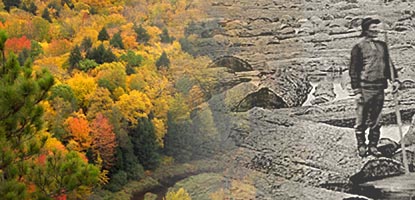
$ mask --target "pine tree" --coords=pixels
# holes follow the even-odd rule
[[[21,1],[22,0],[3,0],[3,2],[5,10],[9,12],[12,7],[18,7],[20,5]]]
[[[71,0],[61,0],[61,5],[64,6],[66,4],[69,8],[73,9],[74,7],[74,5]]]
[[[164,28],[162,32],[159,36],[162,43],[172,43],[174,40],[174,38],[169,36],[169,34],[167,28]]]
[[[81,54],[81,53],[80,49],[78,45],[75,45],[75,46],[72,50],[69,57],[69,61],[68,59],[70,65],[69,70],[70,71],[72,71],[73,68],[79,68],[79,63],[83,58]]]
[[[14,54],[10,53],[6,62],[1,64],[0,69],[0,109],[0,195],[1,199],[51,199],[62,196],[63,197],[72,192],[80,194],[84,191],[89,190],[97,184],[99,180],[99,169],[96,167],[87,163],[75,152],[70,152],[64,155],[62,152],[51,152],[45,157],[43,146],[48,138],[41,133],[43,127],[43,108],[40,104],[41,101],[46,100],[49,91],[54,83],[54,78],[47,70],[33,71],[30,62],[26,62],[24,66],[20,66],[19,62]],[[4,40],[4,34],[0,30],[0,49],[4,50],[4,43],[7,39],[7,36]]]
[[[31,42],[31,46],[30,50],[31,48],[30,55],[32,59],[33,57],[33,59],[37,57],[38,56],[43,53],[43,51],[42,47],[37,41],[33,40]]]
[[[78,152],[72,151],[66,154],[58,150],[54,150],[44,157],[44,161],[31,167],[31,173],[27,179],[36,185],[36,191],[32,194],[30,199],[67,199],[66,197],[73,197],[68,199],[78,199],[74,196],[82,196],[86,199],[88,199],[88,195],[94,186],[98,185],[99,179],[99,168],[85,162]]]
[[[158,152],[159,148],[158,144],[157,144],[154,126],[149,118],[140,118],[138,123],[129,133],[133,146],[134,154],[138,159],[145,169],[155,169],[158,165],[160,161],[160,156]]]
[[[103,27],[99,33],[98,36],[98,40],[100,41],[104,41],[109,39],[109,35],[105,27]]]
[[[51,24],[52,20],[50,16],[50,13],[48,9],[49,8],[45,8],[42,13],[42,18],[50,22]]]
[[[103,44],[101,44],[96,48],[94,48],[88,51],[85,58],[93,60],[98,64],[109,63],[117,60],[117,58],[111,50],[110,48],[106,49],[105,48]]]
[[[81,50],[85,52],[89,50],[92,47],[93,43],[91,38],[89,37],[84,37],[81,43],[81,47],[80,45]]]
[[[163,51],[162,55],[160,56],[156,62],[156,65],[158,69],[161,69],[163,67],[168,68],[170,65],[170,61],[166,53]]]
[[[8,35],[7,37],[6,31],[2,30],[0,30],[0,46],[1,58],[2,60],[1,65],[4,66],[5,64],[6,59],[5,54],[5,45]]]
[[[24,10],[31,13],[31,14],[36,15],[37,9],[38,9],[35,3],[33,2],[32,2],[28,5],[28,7],[26,3],[23,3],[22,8]]]
[[[114,34],[111,40],[110,41],[110,45],[111,45],[116,48],[123,49],[124,49],[124,45],[122,40],[121,33],[119,32],[115,34]]]
[[[32,59],[30,53],[30,51],[28,49],[24,48],[18,55],[18,60],[20,65],[24,65],[25,63],[28,59]]]
[[[120,59],[126,62],[127,62],[126,67],[126,71],[127,75],[131,75],[131,74],[135,73],[134,67],[139,67],[144,59],[141,55],[138,55],[133,52],[134,51],[128,50],[126,54],[121,55]]]
[[[42,116],[43,110],[39,103],[42,100],[46,98],[48,90],[52,87],[54,80],[52,76],[46,71],[37,72],[35,77],[32,70],[29,62],[24,66],[20,66],[16,56],[12,53],[5,64],[1,66],[0,75],[0,85],[3,85],[0,89],[0,162],[1,169],[0,172],[0,196],[12,199],[24,199],[28,196],[25,184],[21,180],[29,173],[28,168],[31,165],[30,160],[39,154],[40,149],[46,140],[43,138],[35,137],[41,129],[43,124]]]
[[[134,30],[136,33],[137,34],[136,41],[143,44],[147,44],[150,39],[150,35],[148,34],[147,30],[142,27],[142,25],[138,26],[140,27],[134,27]]]
[[[58,17],[60,16],[60,11],[62,10],[62,6],[57,1],[53,1],[51,2],[46,6],[49,8],[53,9],[55,12],[55,16]]]
[[[28,11],[34,15],[36,15],[37,10],[38,8],[34,2],[31,2],[28,8]]]

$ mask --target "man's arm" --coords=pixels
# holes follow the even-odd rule
[[[349,73],[351,80],[351,86],[354,91],[355,94],[360,91],[360,85],[361,79],[360,81],[360,76],[362,69],[363,62],[362,59],[362,55],[360,47],[357,45],[355,45],[352,50],[351,53],[351,59],[349,67]]]
[[[390,57],[389,51],[386,43],[384,43],[384,47],[385,51],[384,52],[385,64],[387,68],[386,73],[387,71],[387,78],[391,80],[392,81],[391,71],[393,71],[393,79],[396,80],[397,80],[398,76],[397,71]]]
[[[387,76],[386,76],[390,81],[391,86],[392,84],[392,93],[396,93],[398,90],[400,86],[400,81],[398,80],[398,76],[397,71],[390,57],[389,51],[386,43],[384,43],[384,50],[385,48],[384,54],[386,70]]]

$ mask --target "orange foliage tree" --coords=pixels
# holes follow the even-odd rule
[[[6,41],[5,44],[6,55],[11,52],[18,54],[25,49],[30,50],[31,48],[31,41],[25,36],[23,36],[19,38],[11,38]]]
[[[91,128],[92,146],[93,152],[97,158],[100,157],[102,160],[102,168],[109,170],[114,164],[115,160],[116,146],[117,146],[115,133],[113,131],[113,127],[110,123],[109,120],[100,113],[98,113],[94,119],[91,124]]]
[[[91,131],[91,129],[88,122],[85,117],[80,116],[76,116],[78,117],[69,117],[65,122],[67,130],[70,134],[68,139],[69,139],[67,147],[68,149],[73,150],[80,152],[86,152],[87,149],[91,147],[92,139],[90,135]]]
[[[71,42],[66,39],[62,39],[58,40],[52,39],[52,40],[48,47],[45,51],[46,54],[52,56],[59,56],[66,53],[70,52],[70,51],[72,48]]]

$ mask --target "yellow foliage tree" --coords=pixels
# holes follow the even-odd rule
[[[10,38],[15,37],[20,37],[27,34],[27,27],[29,27],[30,21],[29,21],[22,19],[12,19],[11,17],[11,19],[5,22],[6,32],[7,30],[8,35]]]
[[[59,24],[51,24],[50,27],[49,32],[49,36],[50,34],[51,38],[53,38],[57,39],[62,37],[62,34],[61,29]]]
[[[171,119],[173,122],[177,122],[190,119],[190,110],[189,106],[186,101],[185,97],[180,93],[176,93],[171,101],[170,106],[169,112],[171,117]]]
[[[74,94],[78,101],[80,105],[84,107],[84,108],[88,106],[88,102],[86,97],[91,94],[94,93],[98,86],[94,78],[90,77],[86,74],[82,72],[75,74],[73,77],[68,80],[67,79],[67,84],[70,86],[74,93]]]
[[[92,73],[96,74],[96,78],[100,86],[103,87],[107,88],[108,90],[112,92],[118,87],[125,88],[126,86],[126,72],[125,67],[122,63],[118,62],[114,62],[110,63],[105,63],[97,67]]]
[[[123,95],[124,93],[125,95],[125,90],[123,88],[119,87],[117,87],[113,92],[113,97],[115,100],[119,100],[119,97]]]
[[[163,140],[164,137],[167,131],[165,126],[165,122],[157,118],[153,118],[152,121],[153,124],[155,129],[156,138],[159,145],[163,148],[164,145]]]
[[[126,24],[127,22],[123,15],[119,13],[114,13],[116,14],[112,14],[107,17],[106,18],[105,22],[107,23],[105,24],[110,24],[120,26]],[[97,0],[100,1],[102,0]]]
[[[157,122],[154,124],[156,127],[157,140],[162,147],[163,144],[163,138],[167,131],[167,126],[166,124],[167,120],[167,116],[169,109],[169,105],[173,99],[172,95],[172,87],[170,82],[166,77],[161,75],[154,70],[148,66],[138,68],[135,74],[131,75],[127,78],[127,83],[129,90],[133,89],[138,90],[146,94],[151,101],[152,105],[154,105],[152,110]]]
[[[150,98],[144,93],[136,90],[132,90],[129,94],[125,94],[121,96],[120,95],[120,100],[115,103],[115,104],[119,109],[124,119],[131,123],[135,125],[138,123],[138,119],[144,117],[148,117],[148,115],[151,111],[153,108],[153,103],[152,105]]]
[[[122,41],[125,47],[125,49],[132,49],[137,48],[138,44],[136,40],[136,34],[133,29],[134,24],[132,23],[128,23],[126,24],[121,26],[121,33]]]
[[[56,40],[54,38],[45,50],[45,54],[49,56],[60,56],[63,54],[70,52],[72,45],[69,40],[63,39]]]
[[[107,12],[108,10],[112,5],[112,0],[83,0],[82,2],[86,4],[95,9],[96,9],[96,11],[100,13]]]
[[[194,85],[190,90],[189,92],[187,101],[190,108],[194,108],[199,105],[205,101],[205,95],[200,86],[196,85]]]
[[[146,29],[148,33],[151,37],[149,38],[151,38],[149,42],[154,44],[155,43],[159,42],[160,41],[160,37],[159,36],[162,32],[163,31],[158,28],[159,27],[153,26],[145,26],[144,28]]]
[[[57,139],[53,137],[48,137],[48,139],[47,139],[44,147],[43,148],[48,151],[58,150],[64,153],[68,152],[67,151],[66,147]]]
[[[76,31],[76,34],[74,38],[74,44],[81,44],[82,40],[86,37],[92,38],[91,39],[93,43],[97,41],[98,36],[99,32],[98,34],[99,28],[98,30],[90,27],[81,27],[79,31]]]
[[[165,198],[162,199],[166,200],[191,200],[191,198],[189,194],[182,188],[181,187],[178,191],[174,192],[175,191],[168,192]]]
[[[67,72],[64,68],[60,67],[63,66],[66,61],[68,60],[68,56],[66,55],[61,55],[63,56],[51,57],[43,57],[34,61],[34,65],[33,68],[37,70],[44,68],[48,69],[54,76],[57,80],[62,81],[67,74]]]
[[[98,113],[101,113],[106,114],[107,112],[111,112],[114,102],[111,97],[111,93],[105,88],[100,87],[96,89],[94,93],[91,93],[86,96],[86,100],[87,100],[89,106],[88,107],[87,118],[90,120],[94,119]]]

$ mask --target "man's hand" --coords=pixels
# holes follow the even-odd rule
[[[392,83],[392,94],[393,94],[397,93],[400,87],[400,83],[401,85],[400,81],[396,80]]]
[[[363,99],[361,88],[356,88],[358,89],[352,89],[352,93],[349,95],[355,98],[354,99],[358,102],[362,102],[363,101],[362,97]]]
[[[358,89],[352,89],[350,94],[348,95],[353,96],[358,96],[362,94],[362,92],[360,88],[356,88]]]

